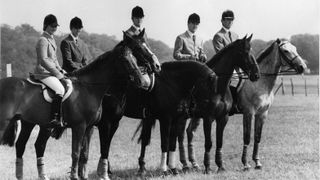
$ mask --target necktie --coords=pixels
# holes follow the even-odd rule
[[[231,43],[232,41],[231,34],[230,30],[228,33],[230,41]]]

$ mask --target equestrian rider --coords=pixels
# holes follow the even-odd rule
[[[87,48],[86,45],[79,37],[79,35],[83,27],[83,25],[81,19],[77,17],[74,17],[70,22],[70,29],[71,33],[62,41],[60,47],[62,55],[63,61],[63,69],[67,71],[68,73],[81,68],[88,64],[87,52]]]
[[[65,92],[64,86],[62,85],[61,81],[63,81],[67,84],[71,84],[70,80],[66,78],[64,74],[66,73],[61,67],[58,62],[56,53],[57,51],[57,47],[53,35],[56,32],[58,24],[57,19],[54,15],[50,14],[45,17],[43,25],[43,33],[40,37],[38,41],[36,46],[37,60],[36,66],[34,72],[35,78],[39,80],[50,88],[55,92],[55,95],[52,102],[51,113],[51,120],[50,124],[54,125],[56,127],[65,127],[61,117],[61,108],[62,98]]]

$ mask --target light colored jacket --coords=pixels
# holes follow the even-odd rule
[[[57,51],[57,47],[54,38],[48,34],[49,33],[44,32],[39,39],[36,46],[37,58],[37,63],[34,71],[36,80],[37,79],[41,79],[40,80],[50,76],[54,76],[60,79],[64,77],[61,66],[59,64],[56,53]]]
[[[230,36],[223,27],[222,29],[221,27],[220,31],[219,31],[214,35],[213,40],[212,42],[216,53],[229,44],[234,41],[238,39],[238,35],[235,32],[229,31],[230,32]]]
[[[195,41],[195,43],[193,39],[188,32],[187,30],[186,32],[181,34],[176,38],[173,55],[174,59],[179,60],[190,60],[191,57],[195,55],[200,59],[200,56],[204,56],[206,60],[206,56],[203,50],[203,41],[200,37],[196,36]]]

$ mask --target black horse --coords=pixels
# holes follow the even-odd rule
[[[82,157],[87,157],[89,150],[86,146],[91,141],[87,137],[91,135],[93,125],[100,120],[102,100],[106,92],[113,94],[118,93],[116,89],[126,89],[129,81],[129,75],[134,77],[135,86],[140,87],[142,75],[138,71],[134,71],[138,68],[137,63],[145,63],[156,69],[156,62],[153,61],[152,55],[145,47],[142,42],[144,30],[138,36],[131,36],[124,32],[124,39],[112,50],[103,54],[90,64],[84,68],[69,74],[73,82],[74,89],[69,98],[63,104],[63,116],[68,125],[72,130],[72,154],[71,179],[78,179],[78,170],[81,178],[87,178],[85,165],[88,160]],[[37,123],[40,127],[40,131],[35,146],[36,150],[38,171],[40,179],[47,179],[44,170],[43,157],[47,141],[50,136],[50,116],[50,104],[45,101],[41,93],[41,87],[32,84],[27,80],[20,78],[6,78],[0,80],[0,124],[1,140],[1,144],[6,144],[13,145],[16,136],[15,129],[17,120],[21,120],[21,131],[16,144],[16,155],[17,159],[16,166],[16,175],[18,179],[23,179],[23,161],[22,157],[31,132]],[[4,132],[2,137],[2,130],[6,128]],[[79,160],[80,153],[82,154]]]
[[[175,139],[177,135],[177,124],[176,119],[182,116],[186,116],[177,105],[180,106],[186,104],[187,109],[199,110],[194,112],[199,116],[214,116],[210,113],[215,109],[216,100],[212,93],[215,92],[197,93],[197,103],[190,103],[192,98],[190,92],[183,87],[192,82],[189,74],[183,69],[181,65],[188,62],[171,62],[169,63],[164,63],[162,72],[157,77],[156,84],[154,90],[149,94],[151,98],[150,108],[153,116],[143,121],[145,123],[141,133],[142,143],[142,148],[139,160],[140,169],[139,170],[142,174],[145,170],[145,164],[144,159],[145,147],[149,144],[151,132],[151,127],[154,123],[156,118],[160,120],[161,132],[166,130],[166,134],[161,133],[162,141],[161,147],[164,154],[166,153],[168,148],[168,137],[164,137],[170,131],[170,138]],[[99,130],[101,146],[101,159],[104,163],[104,168],[98,169],[98,175],[107,176],[106,171],[108,160],[110,144],[113,136],[118,127],[120,119],[124,115],[129,117],[142,119],[142,106],[137,105],[141,92],[134,90],[130,90],[126,95],[121,97],[111,96],[106,96],[104,100],[103,107],[102,119],[99,124]],[[234,67],[239,66],[247,70],[251,78],[258,78],[258,69],[254,60],[249,55],[250,45],[249,43],[251,38],[243,38],[242,40],[238,40],[214,59],[221,59],[220,63],[224,62],[233,69]],[[169,149],[174,153],[175,147],[175,141],[170,140],[171,144]],[[170,73],[166,73],[169,66],[177,67]],[[166,155],[163,154],[162,167],[163,170],[165,170],[164,164]],[[191,108],[189,104],[196,104],[198,108]],[[169,120],[164,118],[167,114],[172,114]],[[175,130],[164,129],[170,125],[172,125],[171,129]],[[182,92],[176,91],[181,88]]]
[[[234,71],[235,67],[240,67],[245,73],[249,75],[249,79],[252,81],[257,81],[260,77],[260,73],[259,68],[254,58],[250,52],[251,47],[250,42],[252,35],[246,40],[238,40],[230,44],[220,51],[210,60],[206,63],[218,76],[218,85],[217,89],[218,93],[213,96],[217,101],[217,106],[214,110],[214,116],[210,117],[203,117],[203,126],[205,138],[205,149],[204,158],[205,172],[209,174],[210,168],[210,151],[212,146],[211,131],[211,126],[213,121],[216,120],[216,148],[215,161],[218,167],[218,171],[223,171],[224,169],[222,159],[222,153],[223,135],[224,129],[228,121],[229,116],[228,115],[230,111],[233,101],[229,87],[230,81]],[[200,118],[191,118],[189,125],[187,129],[188,139],[188,145],[189,159],[192,164],[197,164],[195,160],[192,141],[193,137],[193,133],[195,129],[199,123]],[[186,163],[186,157],[185,157],[183,141],[184,137],[184,131],[186,124],[186,119],[182,122],[182,127],[179,132],[179,138],[180,160],[182,163]],[[242,52],[227,53],[232,49],[233,49],[239,45],[243,47]],[[247,62],[244,60],[249,60]]]

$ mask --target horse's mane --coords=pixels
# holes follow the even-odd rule
[[[271,43],[271,45],[260,53],[257,59],[257,62],[258,64],[261,63],[264,58],[270,54],[274,47],[274,44],[277,42],[275,41]]]
[[[177,74],[179,74],[179,72],[186,71],[187,71],[190,73],[194,72],[194,74],[187,74],[191,76],[193,76],[191,75],[204,77],[213,72],[209,67],[204,64],[194,61],[187,61],[183,60],[181,61],[176,61],[166,62],[162,63],[162,67],[161,74],[165,76],[173,72],[174,72]]]
[[[231,49],[237,45],[241,40],[242,39],[239,39],[229,44],[223,48],[208,61],[206,63],[207,66],[210,67],[214,67],[216,63],[218,63],[221,58],[221,56],[222,56],[227,52],[225,51],[229,51],[229,49]]]
[[[70,76],[78,76],[84,73],[86,73],[90,72],[95,71],[97,67],[99,67],[105,63],[105,61],[107,61],[112,59],[114,58],[109,58],[114,55],[115,52],[123,45],[123,41],[122,41],[116,45],[112,50],[106,52],[99,56],[89,64],[86,66],[80,69],[74,71],[68,74]]]

